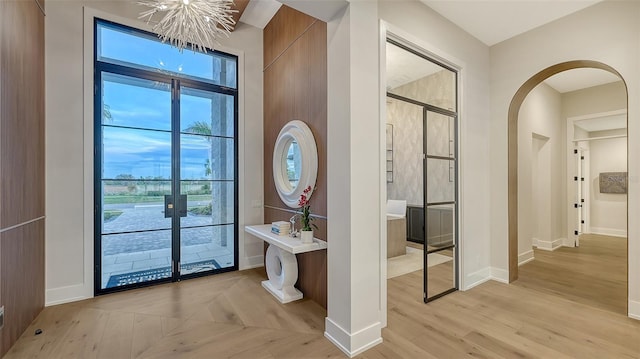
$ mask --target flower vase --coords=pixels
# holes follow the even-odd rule
[[[307,230],[309,231],[303,230],[301,232],[301,242],[304,243],[308,244],[309,243],[313,243],[313,230]]]

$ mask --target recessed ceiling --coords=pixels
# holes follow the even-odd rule
[[[479,0],[419,0],[484,43],[490,46],[580,10],[604,0],[571,0],[567,1],[553,0],[495,0],[491,1]]]
[[[557,74],[544,81],[546,83],[560,93],[564,93],[614,82],[621,81],[619,77],[607,71],[599,69],[587,68],[579,68],[565,71]]]
[[[250,0],[240,20],[242,22],[258,28],[263,29],[277,12],[282,5],[283,4],[275,0]]]

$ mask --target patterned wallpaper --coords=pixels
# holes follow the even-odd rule
[[[387,183],[388,199],[406,200],[409,205],[423,205],[423,166],[422,162],[423,146],[423,107],[394,99],[387,98],[387,122],[393,126],[393,183]],[[449,71],[443,71],[391,90],[390,92],[448,108],[454,105],[451,77]],[[439,159],[429,159],[427,163],[428,168],[427,181],[427,190],[428,202],[437,202],[450,201],[454,199],[453,162]],[[453,120],[449,117],[428,111],[427,122],[427,146],[428,154],[447,157],[453,156],[454,144],[452,140],[454,132]]]

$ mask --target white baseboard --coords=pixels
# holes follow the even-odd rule
[[[551,241],[545,241],[538,239],[534,239],[533,245],[538,249],[542,250],[553,251],[557,249],[562,246],[565,240],[565,238],[558,238],[558,239]]]
[[[613,228],[595,227],[591,227],[590,229],[590,233],[593,234],[604,235],[608,236],[621,237],[627,237],[627,233],[626,230],[617,229]]]
[[[508,284],[509,282],[509,274],[508,270],[506,270],[494,267],[491,267],[491,279],[502,283]]]
[[[628,317],[633,319],[640,320],[640,303],[639,301],[635,301],[629,300],[628,305]]]
[[[563,241],[563,246],[568,247],[575,247],[575,239],[571,238],[564,238]]]
[[[88,299],[93,297],[87,295],[87,291],[84,284],[78,284],[76,285],[66,286],[57,288],[47,289],[45,293],[45,306],[50,306],[72,302]]]
[[[352,334],[348,332],[329,318],[325,318],[325,337],[335,345],[349,357],[351,358],[373,347],[378,344],[382,343],[381,330],[381,326],[379,322],[375,323]]]
[[[264,256],[262,255],[257,255],[259,256],[245,257],[241,262],[239,268],[239,270],[244,270],[256,268],[265,266],[264,265]]]
[[[529,250],[529,251],[523,253],[518,256],[518,266],[520,266],[533,260],[534,260],[534,252],[533,250]]]
[[[491,276],[491,267],[487,267],[480,270],[474,272],[466,276],[464,282],[464,286],[461,290],[465,291],[473,288],[492,279]]]

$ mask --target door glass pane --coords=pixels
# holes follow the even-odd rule
[[[104,125],[103,130],[103,153],[102,174],[103,178],[112,179],[144,179],[167,180],[171,178],[171,133],[167,132],[113,127]]]
[[[235,132],[234,119],[234,96],[187,88],[183,88],[181,92],[181,132],[194,134],[233,137]]]
[[[183,87],[181,91],[180,126],[180,151],[181,177],[180,192],[187,209],[180,220],[180,245],[181,251],[180,274],[183,275],[235,266],[235,234],[235,143],[234,139],[235,131],[233,116],[235,109],[235,102],[227,100],[228,96],[218,95],[204,91]]]
[[[101,289],[110,288],[131,284],[143,283],[149,281],[171,278],[171,230],[162,231],[147,231],[132,233],[103,235],[101,239],[102,247],[102,278]]]
[[[426,229],[428,249],[430,251],[453,245],[455,236],[455,217],[454,204],[449,205],[427,206],[427,224]]]
[[[454,118],[434,112],[428,111],[426,116],[427,120],[427,140],[426,144],[427,148],[427,155],[453,158],[455,155],[455,138],[454,133],[455,129],[454,122]]]
[[[167,181],[141,180],[103,180],[103,198],[102,202],[103,222],[103,233],[111,233],[128,232],[171,228],[171,219],[164,216],[164,195],[171,194],[171,183]]]
[[[456,248],[453,248],[432,253],[427,254],[427,268],[426,272],[427,288],[427,298],[431,298],[438,294],[442,293],[455,287]]]
[[[447,160],[428,158],[427,161],[427,176],[426,180],[427,184],[427,203],[451,202],[455,200],[455,160]]]
[[[387,88],[388,92],[447,110],[456,111],[456,73],[412,52],[391,43],[387,42],[386,48],[387,54],[386,68],[387,74]]]
[[[170,84],[166,83],[103,72],[102,105],[102,124],[107,125],[171,131],[171,101]]]

